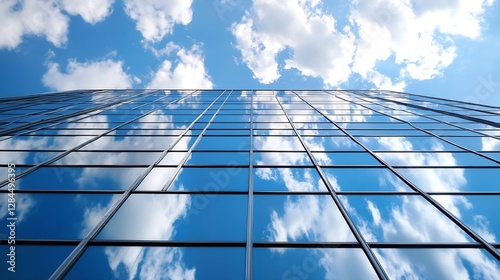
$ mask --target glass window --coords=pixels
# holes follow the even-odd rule
[[[191,152],[190,156],[185,165],[223,165],[227,166],[242,165],[249,165],[249,152],[226,152],[220,151],[218,152]]]
[[[334,202],[331,196],[327,195],[254,195],[254,226],[253,237],[255,241],[298,242],[355,242],[355,238]]]
[[[187,153],[188,152],[168,152],[165,156],[160,162],[159,165],[172,165],[176,166],[179,165]]]
[[[200,194],[196,195],[178,194],[132,194],[108,223],[97,237],[97,239],[142,240],[171,240],[194,241],[244,241],[246,237],[247,205],[247,197],[243,195],[214,195]]]
[[[429,135],[421,131],[414,129],[396,129],[392,130],[384,129],[372,129],[374,130],[366,129],[348,129],[347,132],[352,135],[357,137],[368,136],[427,136]]]
[[[340,200],[344,204],[345,208],[350,209],[350,215],[358,228],[363,228],[363,234],[367,242],[395,242],[410,243],[433,242],[473,242],[475,241],[441,212],[422,197],[418,195],[339,195]]]
[[[86,236],[103,216],[111,205],[120,195],[100,194],[38,194],[16,193],[16,239],[80,239]],[[0,193],[0,198],[2,202],[7,202],[7,193]],[[7,209],[2,207],[2,210],[5,209],[4,213],[7,214]]]
[[[5,165],[10,163],[14,163],[17,165],[37,165],[62,153],[63,152],[31,152],[25,151],[21,152],[9,151],[0,151],[0,164]]]
[[[212,129],[250,129],[250,123],[222,123],[214,122],[210,124],[209,128]]]
[[[161,156],[162,152],[103,152],[94,151],[90,152],[72,152],[65,156],[59,160],[53,163],[53,165],[107,165],[111,166],[130,165],[149,165],[155,162]]]
[[[149,173],[143,180],[137,188],[137,190],[151,190],[158,191],[163,189],[174,174],[176,169],[174,168],[157,167],[152,169]]]
[[[271,150],[292,151],[305,151],[301,143],[297,137],[277,136],[256,136],[253,138],[254,142],[254,147],[253,145],[254,150]]]
[[[250,130],[240,129],[222,130],[224,129],[207,129],[204,134],[205,135],[218,135],[216,136],[225,135],[234,136],[238,135],[249,136],[250,134]]]
[[[337,191],[383,191],[412,192],[413,190],[409,188],[406,184],[387,168],[322,168],[332,186]]]
[[[379,279],[362,250],[355,248],[343,249],[345,248],[254,248],[254,278],[257,279]]]
[[[337,151],[341,150],[352,151],[364,151],[364,149],[349,138],[347,137],[302,137],[311,151],[319,151],[332,150]]]
[[[174,146],[172,149],[172,150],[177,151],[185,151],[189,150],[195,141],[196,139],[196,137],[187,136],[183,136]]]
[[[203,136],[198,144],[195,148],[195,150],[212,150],[210,151],[219,150],[236,150],[238,151],[249,150],[249,146],[250,138],[246,136],[207,136]]]
[[[16,180],[16,187],[20,189],[45,190],[121,190],[128,189],[133,183],[145,170],[145,168],[131,167],[124,168],[112,167],[64,167],[52,166],[50,167],[40,167],[33,172],[23,177]],[[16,174],[20,174],[20,170],[16,169]]]
[[[444,152],[440,153],[436,152],[430,153],[415,153],[411,152],[407,153],[391,153],[377,152],[376,154],[390,165],[409,166],[431,166],[435,167],[452,166],[500,166],[499,164],[487,159],[471,153]]]
[[[120,136],[104,136],[89,144],[83,147],[82,150],[166,150],[169,146],[177,137],[175,136],[149,136],[151,137],[127,136],[124,137]]]
[[[139,247],[125,246],[121,247],[115,246],[90,246],[69,272],[67,276],[68,279],[94,279],[98,270],[99,277],[105,279],[202,279],[206,280],[213,279],[243,279],[245,271],[245,248],[203,247]]]
[[[263,129],[255,129],[254,131],[253,129],[254,135],[283,135],[292,136],[296,135],[295,131],[290,129],[275,129],[271,130]]]
[[[482,192],[485,191],[498,191],[498,181],[490,179],[493,178],[497,178],[500,171],[500,169],[494,168],[437,168],[398,168],[397,171],[422,190],[428,192],[449,192],[472,191]]]
[[[373,156],[366,152],[329,152],[325,153],[315,152],[313,154],[316,159],[320,165],[327,165],[331,166],[340,165],[381,165]]]
[[[244,191],[248,190],[248,168],[235,167],[231,166],[228,166],[224,168],[182,168],[172,184],[168,189],[171,191],[180,191],[184,190],[189,191]]]
[[[253,185],[254,191],[327,191],[324,183],[321,179],[316,169],[312,168],[255,168],[254,170]]]
[[[494,279],[500,272],[500,268],[497,260],[484,250],[476,249],[448,249],[444,248],[434,249],[425,249],[421,248],[415,249],[396,248],[392,249],[374,249],[376,254],[379,258],[381,263],[388,275],[392,279],[475,279]],[[449,260],[455,260],[451,263],[449,262],[443,263],[444,259]]]
[[[435,137],[362,137],[358,139],[366,147],[371,150],[408,151],[417,151],[421,150],[432,151],[456,151],[461,149],[450,144]]]
[[[8,262],[10,258],[7,254],[11,254],[10,249],[10,245],[0,245],[0,251],[3,253],[1,259],[3,263],[0,272],[0,279],[49,279],[53,273],[72,251],[75,247],[71,246],[42,246],[22,245],[16,244],[14,253],[15,255],[15,272],[8,271],[10,265]]]
[[[253,124],[253,128],[256,129],[292,129],[292,126],[288,123],[281,123],[277,122],[271,123],[273,122],[264,123],[260,123],[254,122]]]
[[[93,136],[17,136],[1,141],[0,144],[1,149],[14,151],[17,150],[65,150],[73,148],[93,138]]]
[[[470,228],[472,229],[488,242],[497,242],[497,236],[500,236],[500,221],[498,218],[498,212],[497,207],[500,203],[500,195],[433,195],[432,197],[448,210],[453,213]]]
[[[253,164],[256,165],[279,165],[283,166],[290,165],[295,165],[306,166],[313,165],[307,153],[303,152],[253,152],[254,157]]]

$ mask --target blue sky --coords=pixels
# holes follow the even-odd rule
[[[126,0],[122,1],[106,0],[79,1],[61,0],[7,0],[0,3],[0,93],[1,97],[51,91],[87,88],[235,88],[358,89],[391,89],[482,103],[500,105],[500,65],[500,39],[497,35],[500,27],[499,2],[492,0],[467,0],[437,1],[433,0],[405,1],[388,0],[326,1],[315,0],[271,1],[214,0],[206,1],[178,0]]]

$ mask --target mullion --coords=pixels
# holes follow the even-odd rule
[[[248,193],[247,220],[247,234],[246,247],[245,278],[247,280],[253,279],[253,196],[254,192],[253,187],[253,139],[254,135],[253,131],[254,115],[254,98],[255,92],[252,92],[250,96],[251,100],[250,105],[250,132],[249,155],[249,164]]]

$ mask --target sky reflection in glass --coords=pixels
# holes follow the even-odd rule
[[[408,278],[493,279],[500,274],[498,207],[500,200],[500,186],[496,179],[500,173],[499,119],[485,113],[499,109],[387,91],[139,91],[88,91],[69,93],[63,104],[53,94],[37,100],[0,100],[3,121],[0,145],[0,171],[7,175],[7,164],[16,163],[16,236],[19,267],[32,267],[15,275],[13,279],[48,278],[59,268],[68,279],[90,279],[96,271],[101,278],[243,279],[250,274],[255,279],[376,279],[386,274],[392,279]],[[8,198],[7,181],[0,186],[0,221],[8,225]],[[0,229],[0,249],[6,253],[8,232],[4,225]],[[68,267],[60,266],[73,250],[83,254]],[[40,265],[41,251],[53,256],[44,267]],[[0,279],[12,279],[5,269],[0,272]],[[21,114],[37,112],[42,117],[29,118]],[[53,111],[70,104],[76,105],[70,110]],[[108,98],[118,102],[114,105],[106,104]],[[6,264],[6,254],[2,253],[2,262]],[[102,105],[99,109],[80,111]]]

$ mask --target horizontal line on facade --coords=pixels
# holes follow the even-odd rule
[[[226,242],[214,241],[192,241],[150,240],[98,240],[94,239],[89,241],[89,247],[98,246],[129,246],[152,247],[243,247],[247,246],[245,241]],[[483,249],[484,245],[477,243],[449,243],[445,242],[441,243],[435,242],[409,243],[395,242],[366,242],[370,247],[376,249],[470,249]],[[361,248],[360,244],[356,242],[264,242],[254,241],[251,245],[255,248],[307,248],[311,249],[336,248]],[[79,244],[81,240],[44,239],[16,239],[16,245],[35,246],[75,246]],[[500,243],[490,243],[493,247],[500,248]],[[8,244],[6,240],[0,240],[0,245]]]
[[[127,190],[118,190],[96,189],[89,190],[75,189],[18,189],[15,193],[40,194],[123,194]],[[202,190],[198,191],[176,191],[134,190],[132,194],[192,194],[201,195],[206,194],[229,195],[248,195],[248,191],[206,191]],[[336,191],[336,195],[387,195],[392,196],[421,195],[420,193],[408,191]],[[258,195],[322,195],[330,195],[329,191],[253,191],[253,194]],[[500,191],[464,191],[460,192],[424,192],[429,195],[466,196],[472,195],[477,196],[493,196],[500,195]],[[8,189],[0,189],[0,193],[9,193]]]

